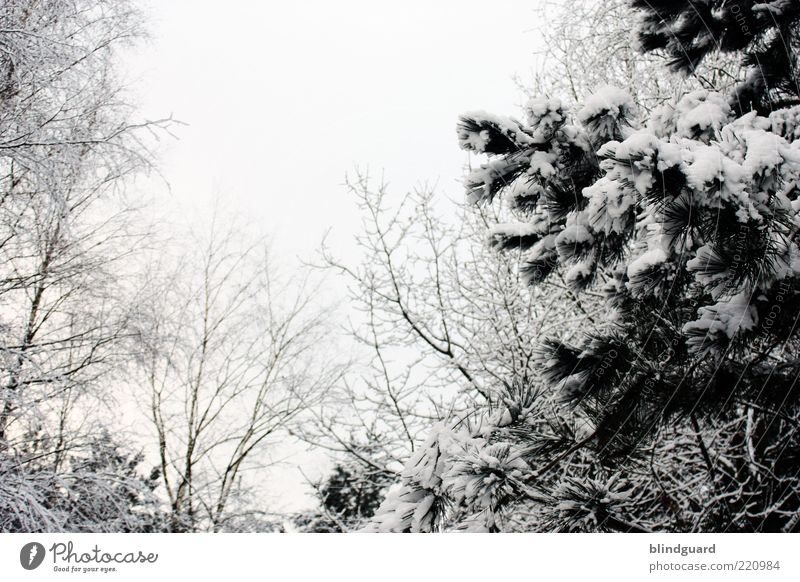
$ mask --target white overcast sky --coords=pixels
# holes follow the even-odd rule
[[[179,130],[180,141],[170,145],[161,167],[178,202],[195,205],[217,193],[227,205],[237,208],[276,234],[276,244],[300,251],[312,250],[327,227],[347,231],[357,227],[353,204],[341,186],[345,173],[356,164],[383,172],[398,194],[423,181],[440,183],[443,193],[456,194],[465,156],[457,147],[454,128],[459,113],[473,109],[514,114],[522,96],[511,78],[515,73],[525,77],[532,66],[537,46],[535,0],[473,1],[300,0],[289,2],[241,0],[213,1],[163,0],[149,3],[153,38],[136,67],[143,112],[152,119],[171,113],[190,125]]]
[[[345,173],[357,164],[383,173],[397,195],[422,182],[438,182],[442,197],[458,197],[465,155],[456,147],[455,124],[459,113],[474,109],[516,114],[523,98],[512,76],[528,77],[538,46],[536,0],[451,1],[301,0],[287,2],[243,0],[209,1],[187,0],[150,0],[149,12],[152,40],[130,64],[144,116],[153,119],[171,114],[190,125],[177,130],[180,141],[169,143],[160,168],[171,186],[171,198],[183,211],[206,206],[215,195],[233,212],[241,214],[274,236],[275,251],[284,256],[307,255],[317,247],[326,229],[333,229],[333,242],[350,238],[359,224],[354,203],[342,187]],[[303,504],[294,493],[280,494],[281,488],[296,490],[300,472],[290,468],[280,474],[277,494],[289,508]]]

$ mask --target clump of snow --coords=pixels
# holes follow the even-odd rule
[[[594,237],[585,225],[576,223],[566,226],[557,236],[556,241],[558,245],[583,244],[590,244],[594,241]]]
[[[660,105],[653,110],[650,117],[647,122],[646,127],[660,138],[667,138],[676,132],[676,105],[669,101]]]
[[[641,130],[633,133],[616,147],[616,157],[620,159],[630,160],[631,159],[640,159],[652,156],[658,151],[660,144],[660,140],[650,132],[645,130]]]
[[[626,118],[630,116],[635,109],[633,100],[629,94],[625,91],[616,87],[610,86],[604,86],[599,89],[585,101],[577,116],[579,121],[584,124],[593,119],[601,117],[610,117],[614,119]]]
[[[695,90],[683,96],[676,102],[668,102],[656,108],[653,112],[648,123],[648,128],[659,137],[664,138],[671,136],[695,139],[708,143],[731,120],[732,112],[730,105],[724,95],[704,90]]]
[[[723,154],[721,150],[715,145],[708,146],[700,145],[691,152],[691,161],[686,172],[688,184],[701,194],[700,200],[706,207],[719,208],[724,203],[731,203],[737,208],[736,214],[740,221],[745,223],[751,220],[761,220],[761,216],[750,198],[746,182],[747,173],[743,167]]]
[[[549,226],[546,220],[534,220],[529,222],[522,222],[500,223],[491,226],[488,231],[489,246],[496,248],[507,249],[514,247],[527,248],[537,241],[548,232]]]
[[[726,99],[718,93],[707,93],[693,107],[682,110],[681,103],[687,105],[693,100],[679,101],[679,115],[677,125],[678,132],[687,137],[700,139],[705,136],[711,136],[719,132],[722,128],[731,118],[731,109]],[[696,95],[700,92],[695,92],[689,95]]]
[[[482,439],[473,439],[467,446],[463,455],[455,461],[444,476],[444,484],[456,503],[464,504],[477,510],[485,510],[494,511],[506,497],[519,493],[519,486],[526,473],[530,471],[528,464],[522,459],[519,451],[510,443],[501,442],[488,444]]]
[[[519,122],[509,117],[495,115],[484,111],[479,110],[466,113],[460,117],[462,121],[458,126],[457,134],[460,147],[478,153],[485,153],[492,140],[494,131],[519,145],[532,145],[532,138],[526,134]],[[478,130],[470,129],[474,127]]]
[[[792,142],[800,137],[800,106],[796,106],[791,108],[776,110],[769,115],[770,129],[772,132],[785,138],[787,141]]]
[[[460,146],[464,149],[469,149],[481,153],[485,152],[486,147],[491,139],[491,135],[488,129],[485,129],[478,132],[463,132],[458,135]]]
[[[726,182],[726,170],[730,170],[732,163],[723,156],[719,149],[715,147],[706,146],[698,148],[693,151],[692,160],[687,172],[687,177],[690,185],[697,190],[703,190],[710,184],[714,182]],[[742,174],[735,177],[741,180]]]
[[[503,186],[507,185],[517,172],[524,168],[523,160],[511,159],[507,157],[496,157],[483,164],[478,168],[472,170],[464,179],[468,202],[472,204],[487,201],[491,201],[495,193]],[[499,187],[496,182],[500,182]]]
[[[633,218],[630,214],[636,203],[635,193],[629,189],[623,187],[620,182],[606,175],[589,187],[583,189],[583,196],[589,198],[589,203],[584,211],[587,223],[592,225],[592,229],[596,232],[602,232],[607,234],[616,233],[624,233]]]
[[[667,254],[662,248],[654,248],[642,254],[629,264],[627,268],[627,273],[629,278],[633,278],[636,276],[664,263],[667,259]]]
[[[542,228],[540,224],[532,222],[511,222],[509,223],[500,223],[492,225],[489,229],[488,233],[489,237],[500,236],[506,237],[513,236],[519,237],[537,234],[541,234]]]
[[[532,178],[526,179],[522,178],[514,181],[510,188],[506,190],[506,199],[510,207],[524,211],[533,211],[544,191],[542,185]]]
[[[572,285],[580,285],[585,281],[591,279],[596,269],[597,265],[593,257],[586,257],[588,258],[576,262],[570,265],[564,275],[566,282]]]
[[[555,132],[565,123],[566,117],[561,101],[559,99],[537,98],[533,98],[526,104],[526,111],[529,125],[532,130],[533,142],[542,144],[546,143],[552,139]]]
[[[583,107],[578,113],[578,119],[591,138],[592,142],[598,145],[612,139],[622,138],[630,129],[631,123],[635,116],[635,108],[634,103],[628,93],[614,87],[606,86],[596,92],[586,100]]]
[[[769,132],[761,131],[752,131],[747,133],[746,138],[746,151],[743,168],[752,176],[764,175],[773,171],[785,160],[781,152],[786,148],[786,143],[781,137]]]
[[[667,169],[681,163],[682,159],[680,148],[674,144],[663,142],[649,130],[641,130],[633,133],[622,142],[612,141],[605,144],[598,152],[598,156],[606,158],[601,165],[606,171],[606,177],[622,184],[632,184],[637,195],[643,195],[652,188],[656,178],[654,171],[663,172]]]
[[[550,152],[540,151],[535,151],[531,157],[529,173],[546,180],[555,176],[556,172],[554,165],[556,161],[556,155]]]
[[[532,262],[538,261],[552,254],[555,250],[555,242],[557,234],[550,234],[545,237],[530,249],[525,258],[527,261]]]
[[[664,171],[669,168],[680,165],[683,161],[683,155],[682,150],[678,144],[661,141],[659,143],[657,167],[659,171]]]
[[[683,332],[690,336],[687,342],[691,350],[698,351],[710,345],[715,345],[722,339],[732,339],[738,334],[755,328],[758,323],[758,316],[756,306],[750,303],[750,292],[744,291],[739,294],[710,306],[700,307],[698,311],[699,318],[684,325]]]

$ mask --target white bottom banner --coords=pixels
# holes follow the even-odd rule
[[[437,534],[420,535],[380,534],[1,534],[0,539],[0,579],[4,581],[67,580],[152,581],[177,580],[322,580],[326,582],[371,580],[442,581],[463,577],[467,580],[610,580],[614,581],[719,580],[746,580],[757,581],[800,580],[797,534],[669,534],[637,535],[607,534]]]

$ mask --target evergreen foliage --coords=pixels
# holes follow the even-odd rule
[[[514,221],[491,228],[490,246],[522,251],[519,272],[530,286],[563,279],[569,296],[602,296],[607,310],[577,341],[554,337],[540,338],[537,353],[539,379],[507,390],[501,408],[479,410],[439,425],[406,466],[401,486],[390,494],[370,526],[377,531],[427,531],[449,529],[572,531],[798,531],[800,520],[799,390],[800,228],[800,141],[796,140],[800,110],[795,72],[798,5],[788,2],[632,2],[643,13],[639,33],[642,49],[672,55],[672,67],[690,73],[701,59],[716,51],[739,52],[750,73],[733,95],[695,89],[639,118],[633,97],[616,87],[601,87],[573,111],[554,98],[534,98],[527,104],[525,121],[478,111],[461,116],[457,129],[460,147],[487,159],[464,179],[468,201],[481,205],[504,204]]]
[[[800,38],[800,4],[787,0],[773,0],[765,3],[752,0],[659,0],[634,0],[630,3],[641,12],[641,21],[638,31],[639,47],[645,52],[662,51],[668,55],[670,65],[674,70],[691,75],[705,58],[716,52],[741,54],[741,63],[747,70],[746,78],[735,90],[732,103],[739,115],[754,109],[763,115],[800,103],[800,71],[797,56]]]
[[[373,516],[383,500],[386,488],[391,484],[390,476],[367,467],[355,465],[338,464],[324,481],[315,486],[319,502],[319,511],[301,514],[295,518],[295,525],[305,532],[318,533],[344,533],[358,528]]]

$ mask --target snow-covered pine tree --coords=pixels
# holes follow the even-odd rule
[[[764,2],[753,0],[633,0],[630,4],[641,10],[642,18],[638,33],[639,45],[644,52],[663,51],[670,57],[673,69],[690,75],[702,61],[715,52],[742,53],[742,64],[748,69],[746,78],[736,89],[733,104],[738,115],[754,109],[763,114],[800,103],[799,70],[797,58],[800,41],[800,3],[790,0],[775,0]]]
[[[800,473],[798,322],[800,318],[800,196],[800,111],[790,83],[773,83],[780,75],[771,67],[751,70],[748,80],[731,96],[704,90],[693,91],[640,120],[628,93],[608,86],[597,91],[576,111],[567,111],[557,99],[532,99],[524,122],[479,111],[463,115],[457,128],[461,147],[489,159],[465,179],[468,199],[483,205],[501,198],[518,220],[491,230],[490,245],[524,250],[520,271],[531,285],[562,277],[572,294],[603,293],[609,313],[575,345],[546,337],[540,348],[542,387],[522,386],[478,426],[462,418],[438,427],[407,465],[402,486],[390,493],[371,526],[378,531],[429,531],[439,528],[507,530],[514,521],[526,521],[536,529],[573,531],[799,531]],[[764,45],[776,51],[773,34],[795,39],[798,11],[788,3],[656,2],[645,12],[642,27],[643,49],[677,51],[679,39],[691,46],[691,63],[709,52],[701,39],[709,33],[723,50],[742,50],[749,65]],[[747,11],[754,40],[735,42],[736,11]],[[687,11],[700,5],[718,20],[703,32]],[[797,57],[792,39],[781,58],[793,67]],[[768,26],[762,16],[782,10],[780,25]],[[671,41],[660,46],[651,36],[660,29]],[[551,395],[565,408],[563,414],[553,413]]]

